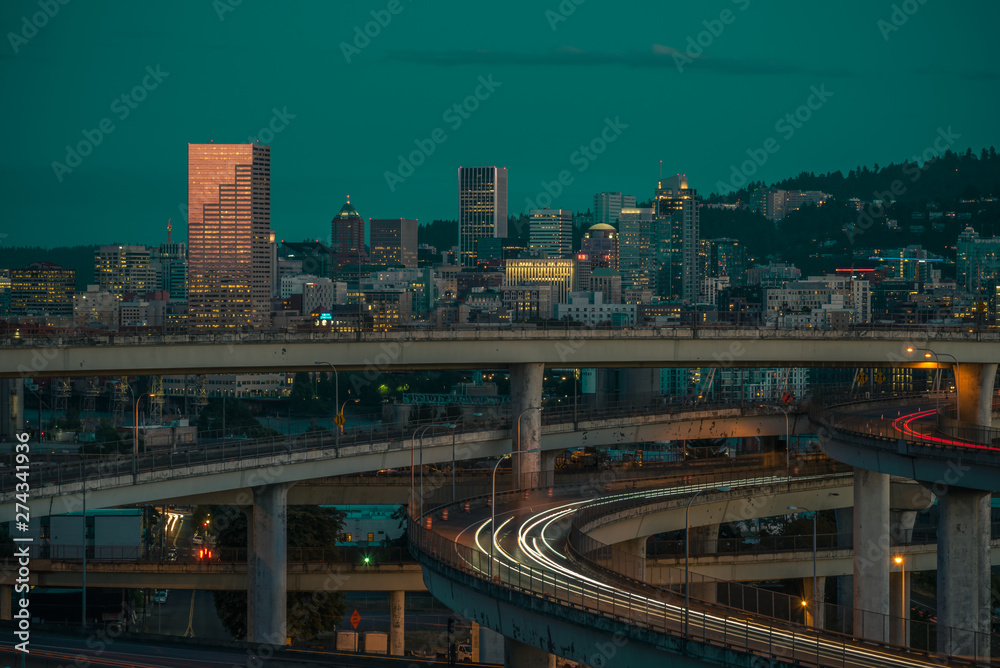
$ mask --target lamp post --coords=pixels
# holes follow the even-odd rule
[[[803,507],[789,505],[787,509],[798,512],[812,513],[813,527],[813,626],[817,624],[819,618],[818,613],[819,595],[817,585],[818,581],[817,576],[817,517],[818,513]]]
[[[690,525],[689,516],[690,508],[693,502],[702,492],[709,491],[716,491],[725,492],[731,490],[727,485],[713,488],[704,488],[699,490],[690,498],[685,511],[685,602],[684,625],[684,635],[687,639],[689,629],[690,587],[690,573],[689,569],[690,551]]]
[[[958,373],[959,369],[959,364],[957,360],[953,355],[945,353],[939,354],[930,349],[909,347],[905,350],[909,353],[916,351],[920,351],[925,353],[925,358],[933,358],[934,364],[939,365],[939,356],[950,357],[953,361],[953,372],[955,377],[956,393],[956,419],[961,424],[959,385]],[[936,419],[940,409],[940,398],[939,391],[936,395]]]
[[[539,447],[527,450],[517,450],[504,454],[498,461],[494,468],[492,476],[491,514],[490,533],[490,567],[489,571],[491,583],[493,579],[494,549],[496,526],[496,474],[499,467],[502,462],[513,455],[540,451]]]
[[[327,361],[317,361],[313,364],[322,365],[326,365],[330,366],[334,373],[335,377],[334,381],[335,385],[335,406],[340,405],[339,398],[339,373],[334,365]],[[335,433],[336,445],[339,446],[340,429],[335,429]],[[343,414],[343,408],[342,406],[338,416]]]
[[[423,488],[422,477],[422,443],[423,433],[428,429],[440,426],[453,428],[455,425],[451,423],[436,423],[425,425],[414,430],[411,440],[411,502],[416,501],[415,496],[415,468],[414,455],[418,433],[420,436],[420,456],[419,465],[421,466],[420,481],[420,486],[419,513],[414,515],[411,508],[411,516],[417,521],[422,514]]]
[[[905,565],[903,556],[894,556],[894,562],[901,567],[901,620],[900,624],[901,628],[900,642],[903,647],[907,646],[906,631],[906,624],[908,615],[908,611],[906,603]]]
[[[516,442],[516,446],[517,450],[512,452],[523,452],[521,449],[521,440],[520,436],[521,430],[521,418],[529,411],[534,410],[543,411],[542,407],[538,406],[531,406],[521,411],[517,419]],[[520,459],[519,457],[517,469],[519,479],[521,477],[522,469]],[[535,451],[540,449],[535,449]]]
[[[134,408],[134,437],[133,460],[133,474],[137,473],[138,441],[138,407],[139,403],[143,397],[149,396],[151,397],[156,395],[153,393],[145,393],[137,396]]]

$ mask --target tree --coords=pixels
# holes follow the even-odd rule
[[[287,537],[290,550],[298,548],[316,548],[315,558],[322,554],[328,563],[336,561],[339,556],[336,546],[336,540],[343,530],[344,513],[332,508],[313,506],[287,506]],[[288,591],[286,599],[287,611],[287,634],[298,641],[310,640],[322,633],[337,628],[347,607],[341,592]],[[236,550],[245,549],[247,544],[247,517],[235,506],[213,506],[211,514],[213,519],[209,526],[217,547]],[[234,639],[241,640],[247,637],[247,591],[213,591],[217,613],[224,626]]]

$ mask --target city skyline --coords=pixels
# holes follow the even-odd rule
[[[892,7],[852,1],[829,7],[799,6],[790,11],[740,0],[713,7],[685,6],[665,10],[652,2],[635,6],[634,14],[671,19],[634,22],[620,8],[587,4],[564,16],[555,8],[515,2],[474,39],[456,28],[475,19],[476,8],[422,7],[405,3],[387,20],[382,7],[328,7],[314,2],[284,12],[227,3],[160,12],[148,7],[102,8],[67,6],[40,28],[30,23],[38,3],[13,2],[0,10],[7,39],[0,72],[10,89],[32,93],[4,112],[15,132],[1,161],[11,224],[2,242],[12,245],[85,244],[98,229],[103,243],[159,243],[170,218],[178,238],[186,238],[183,147],[188,143],[239,143],[256,139],[273,147],[275,228],[287,239],[317,238],[348,195],[372,218],[457,219],[451,187],[457,165],[505,165],[510,171],[510,212],[520,212],[541,195],[560,190],[550,206],[582,212],[598,192],[627,192],[644,201],[659,174],[684,170],[706,197],[741,173],[770,182],[805,171],[844,170],[924,155],[942,133],[959,136],[953,148],[998,146],[1000,137],[991,117],[996,78],[985,32],[1000,8],[977,5],[975,15],[929,4],[894,19]],[[238,67],[229,54],[247,35],[272,33],[285,47],[252,54]],[[651,84],[685,100],[664,115],[660,95],[643,93]],[[577,98],[572,108],[530,103],[544,94]],[[342,91],[351,91],[352,105],[335,104]],[[857,35],[850,50],[841,48],[845,34]],[[443,39],[426,44],[431,25]],[[820,35],[806,27],[819,22],[827,28]],[[633,96],[647,96],[650,103],[635,105]]]

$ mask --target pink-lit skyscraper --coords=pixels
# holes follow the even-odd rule
[[[188,269],[189,329],[193,331],[215,331],[228,329],[259,328],[268,325],[270,306],[270,147],[257,144],[189,144],[188,189]]]

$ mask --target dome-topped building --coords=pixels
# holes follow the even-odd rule
[[[348,194],[347,201],[333,219],[331,225],[331,248],[334,253],[363,253],[365,249],[365,222],[351,202]]]

